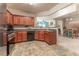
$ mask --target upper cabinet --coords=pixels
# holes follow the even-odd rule
[[[14,22],[14,26],[15,24],[18,25],[25,25],[34,26],[34,20],[30,17],[18,16],[13,16]]]
[[[5,22],[6,24],[17,25],[21,25],[26,26],[26,25],[30,26],[34,26],[34,21],[32,17],[28,17],[27,15],[27,17],[25,16],[13,15],[8,11],[7,11],[5,15]]]
[[[13,26],[13,17],[11,13],[7,11],[6,14],[6,19],[5,20],[6,24],[12,24]]]
[[[13,19],[14,25],[20,24],[20,20],[18,19],[21,19],[17,16],[13,16]]]

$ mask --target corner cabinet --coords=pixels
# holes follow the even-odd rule
[[[49,44],[56,44],[57,43],[57,39],[56,32],[46,32],[44,33],[45,41]]]
[[[44,41],[48,43],[49,44],[56,44],[57,43],[57,39],[56,32],[43,31],[39,30],[41,31],[36,31],[35,34],[35,40],[42,41]]]

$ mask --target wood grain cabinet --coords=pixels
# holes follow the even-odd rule
[[[56,36],[56,32],[45,32],[44,35],[45,41],[49,44],[56,44],[57,37]]]
[[[49,43],[50,37],[49,32],[44,32],[44,40],[48,43]]]
[[[43,41],[44,39],[44,31],[39,31],[39,40]]]
[[[25,25],[24,22],[25,18],[24,20],[24,17],[20,16],[19,19],[20,17],[19,21],[20,19],[20,25]]]
[[[10,24],[13,25],[13,17],[10,13],[10,12],[7,11],[6,14],[6,20],[5,18],[6,24]]]
[[[6,45],[7,43],[7,38],[6,33],[3,33],[3,45]]]
[[[56,32],[50,32],[50,41],[49,39],[50,44],[56,44],[57,42],[57,37]]]
[[[36,31],[35,34],[35,39],[41,41],[45,40],[44,39],[44,31]]]
[[[27,40],[27,32],[16,32],[15,37],[15,43],[18,42],[28,41]]]
[[[39,39],[38,35],[39,37],[39,31],[36,31],[35,34],[35,40],[38,40]]]
[[[20,17],[18,16],[13,16],[13,19],[14,25],[20,25]]]
[[[18,42],[18,32],[15,32],[15,34],[14,43]]]
[[[34,20],[32,18],[31,22],[31,26],[34,26]]]

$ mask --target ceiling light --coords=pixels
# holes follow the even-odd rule
[[[33,5],[33,3],[28,3],[31,5]]]
[[[29,3],[29,5],[37,5],[37,3]]]

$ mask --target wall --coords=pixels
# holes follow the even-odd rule
[[[3,31],[2,33],[3,29],[3,26],[2,26],[4,23],[4,19],[5,21],[4,15],[6,11],[6,4],[2,3],[0,3],[0,46],[4,45],[2,44],[3,42]]]
[[[6,11],[6,4],[4,3],[0,3],[0,25],[2,25],[4,21],[4,14]]]
[[[6,12],[6,4],[4,3],[0,3],[0,13],[2,13]]]
[[[65,21],[69,23],[65,25],[69,27],[67,28],[79,28],[79,16],[75,16],[75,17],[68,18],[68,21]]]

